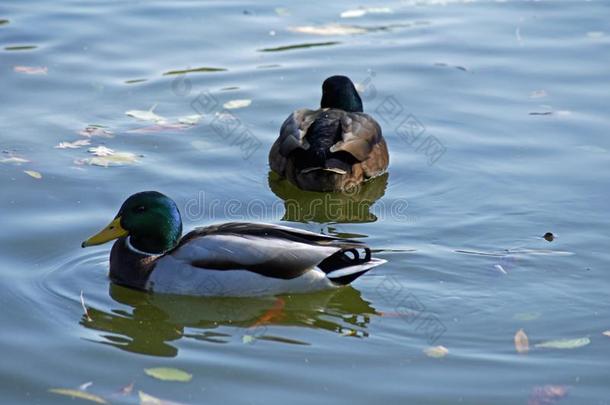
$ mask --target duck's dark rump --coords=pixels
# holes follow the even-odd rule
[[[309,128],[305,137],[310,147],[306,149],[297,149],[292,152],[297,169],[300,171],[311,169],[334,169],[348,173],[351,173],[351,168],[358,161],[352,155],[343,151],[333,152],[329,151],[331,147],[342,140],[342,129],[340,120],[331,118],[325,114],[313,122]]]

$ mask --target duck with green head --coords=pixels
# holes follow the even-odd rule
[[[312,191],[341,191],[352,187],[386,172],[389,162],[388,150],[379,125],[372,117],[364,113],[361,99],[352,81],[347,76],[331,76],[323,82],[320,110],[301,109],[294,112],[286,119],[280,130],[280,135],[271,148],[269,159],[270,169],[302,189]]]
[[[147,191],[132,195],[123,204],[112,222],[100,232],[82,243],[82,247],[94,246],[115,240],[110,256],[110,280],[118,284],[151,292],[206,296],[254,296],[312,292],[347,285],[373,267],[383,264],[385,260],[371,257],[371,250],[363,243],[278,225],[236,222],[197,228],[182,237],[182,222],[178,207],[172,199],[156,191]]]

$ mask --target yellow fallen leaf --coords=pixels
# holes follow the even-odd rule
[[[41,179],[42,177],[41,173],[37,172],[38,171],[29,170],[25,170],[24,173],[25,173],[32,177],[36,179]]]
[[[523,329],[521,329],[515,333],[514,340],[515,348],[518,353],[527,353],[529,350],[529,340],[527,334],[525,333]]]
[[[180,369],[163,367],[156,368],[149,368],[144,370],[146,374],[157,379],[165,381],[190,382],[192,378],[192,374],[190,374]]]
[[[449,352],[449,350],[445,347],[441,345],[437,346],[431,347],[424,349],[424,353],[428,356],[434,358],[442,358],[446,356]]]
[[[139,391],[138,394],[140,402],[140,405],[182,405],[180,403],[165,400],[155,397],[146,393],[142,391]]]
[[[56,388],[52,388],[54,389],[49,389],[49,392],[54,393],[60,395],[69,396],[73,398],[77,398],[94,402],[101,404],[107,404],[107,401],[102,398],[98,396],[84,391],[72,389]]]

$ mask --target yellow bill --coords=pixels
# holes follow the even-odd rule
[[[91,237],[82,243],[82,248],[92,246],[99,245],[118,238],[123,237],[128,235],[128,231],[122,228],[120,223],[121,219],[120,217],[117,217],[106,227],[101,231],[95,235]]]

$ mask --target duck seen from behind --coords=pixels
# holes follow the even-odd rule
[[[134,194],[125,201],[113,221],[100,232],[82,243],[82,247],[94,246],[116,239],[110,254],[110,279],[114,283],[141,290],[162,293],[203,296],[255,296],[310,292],[340,287],[348,284],[375,266],[385,263],[383,259],[372,258],[370,249],[363,243],[272,224],[244,223],[233,223],[197,228],[182,237],[182,222],[179,210],[172,199],[156,191],[147,191]]]
[[[379,125],[372,117],[364,113],[361,99],[352,81],[346,76],[332,76],[325,80],[322,87],[321,108],[316,110],[302,109],[293,112],[285,121],[280,130],[280,134],[270,150],[269,163],[272,170],[302,189],[312,191],[343,191],[386,172],[389,162],[388,150]]]

